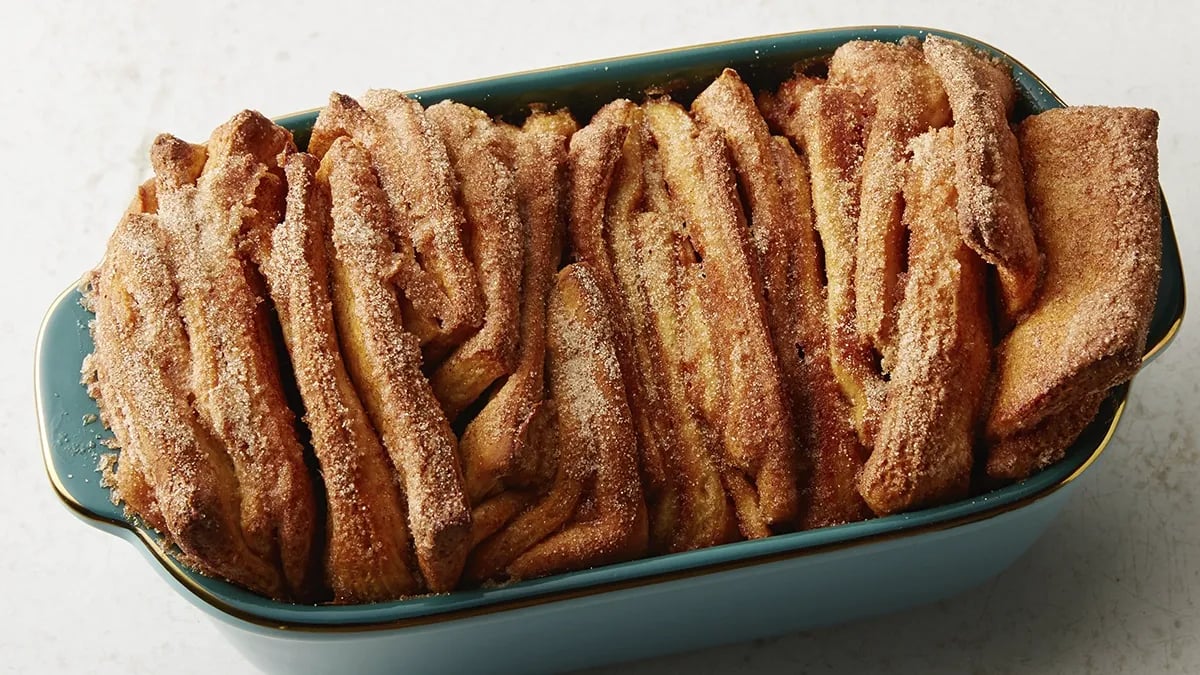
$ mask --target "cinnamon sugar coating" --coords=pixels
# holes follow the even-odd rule
[[[763,525],[770,526],[792,521],[797,512],[795,440],[778,363],[772,345],[762,283],[724,142],[715,130],[698,127],[681,106],[664,98],[650,101],[643,109],[649,134],[656,145],[674,213],[681,218],[691,247],[698,254],[696,268],[704,277],[704,286],[699,290],[712,338],[709,343],[719,363],[717,374],[723,394],[720,406],[702,406],[710,426],[719,433],[727,471],[740,471],[754,486]]]
[[[163,134],[152,147],[155,176],[138,188],[86,288],[96,350],[83,363],[83,378],[114,438],[101,470],[128,514],[162,533],[185,565],[272,598],[358,604],[493,584],[923,508],[1030,475],[1059,460],[1093,419],[1109,390],[1137,372],[1153,307],[1161,261],[1155,113],[1136,109],[1078,108],[1048,111],[1009,128],[1017,88],[1005,65],[952,40],[845,43],[830,57],[826,79],[808,62],[774,90],[752,93],[752,80],[726,68],[686,107],[658,93],[607,103],[581,129],[569,112],[531,104],[523,122],[448,101],[427,108],[399,91],[374,90],[357,100],[335,93],[316,121],[308,154],[297,150],[290,133],[254,112],[241,112],[197,145]]]
[[[895,364],[880,417],[880,429],[861,480],[862,494],[875,513],[886,514],[959,499],[967,495],[976,438],[991,359],[991,328],[985,292],[985,264],[959,237],[956,220],[953,151],[955,129],[929,131],[915,139],[903,195],[906,205],[904,219],[909,231],[907,287],[898,311]]]
[[[304,421],[311,433],[311,445],[319,463],[325,491],[326,514],[326,540],[321,555],[321,567],[335,603],[376,602],[418,592],[420,585],[413,571],[403,499],[385,450],[346,369],[335,328],[330,286],[329,236],[331,227],[330,184],[317,178],[318,162],[312,155],[298,154],[290,156],[284,169],[289,183],[284,221],[269,232],[269,245],[262,268],[270,289],[305,410]]]
[[[192,404],[188,381],[190,352],[173,280],[166,234],[154,215],[127,214],[111,236],[104,261],[92,277],[89,297],[96,316],[92,328],[96,349],[88,364],[96,373],[90,390],[100,404],[103,418],[113,429],[122,458],[116,474],[118,495],[176,546],[187,565],[276,599],[288,596],[280,568],[251,541],[244,530],[238,479],[225,448],[211,433]]]
[[[996,267],[999,278],[1001,302],[1008,322],[1016,321],[1030,309],[1036,298],[1042,275],[1042,260],[1027,211],[1020,157],[1016,139],[1008,123],[1008,115],[1013,106],[1014,85],[1006,68],[962,43],[931,35],[924,42],[925,57],[942,82],[952,108],[955,128],[955,162],[959,225],[964,241],[986,261]]]
[[[852,412],[833,371],[831,360],[825,290],[821,266],[820,246],[813,223],[811,187],[807,168],[787,139],[777,136],[773,139],[773,153],[786,211],[796,222],[796,240],[792,243],[793,267],[794,345],[801,357],[800,368],[792,390],[792,406],[804,471],[800,484],[801,506],[798,527],[808,529],[861,520],[871,515],[858,490],[859,476],[869,451],[859,440],[852,423]]]
[[[862,165],[867,134],[868,112],[866,99],[852,90],[824,83],[812,89],[806,96],[799,112],[802,136],[791,139],[801,146],[807,156],[811,180],[814,221],[823,248],[827,286],[827,316],[830,362],[842,390],[850,402],[856,431],[865,445],[871,444],[877,422],[874,417],[882,392],[882,381],[874,365],[870,347],[860,335],[856,323],[855,278]]]
[[[872,41],[853,41],[840,46],[830,59],[829,75],[830,83],[852,89],[865,96],[870,113],[869,132],[865,140],[862,161],[854,279],[855,287],[855,320],[859,333],[881,356],[884,371],[890,370],[896,342],[896,308],[902,294],[900,274],[904,266],[904,228],[902,223],[904,170],[910,140],[929,129],[946,125],[950,119],[950,107],[939,79],[924,59],[919,42],[907,38],[898,44]]]
[[[662,424],[657,411],[661,410],[662,391],[656,363],[639,362],[639,354],[646,355],[644,344],[640,352],[636,334],[640,318],[634,314],[639,295],[626,293],[616,269],[615,251],[609,241],[609,194],[615,190],[614,177],[631,129],[631,119],[640,114],[630,100],[618,99],[601,108],[587,125],[571,137],[569,157],[570,177],[568,232],[570,259],[586,263],[612,307],[617,355],[625,385],[627,401],[633,415],[645,489],[653,511],[657,511],[658,501],[675,499],[667,475],[666,458],[679,443],[673,426]]]
[[[437,593],[455,587],[469,550],[470,508],[466,498],[457,451],[457,440],[421,370],[421,354],[417,337],[405,330],[395,292],[388,280],[388,272],[397,253],[387,234],[388,207],[384,193],[370,168],[366,153],[349,137],[339,137],[328,150],[318,177],[329,184],[332,215],[332,280],[334,316],[346,366],[398,474],[406,502],[408,522],[417,559],[427,587]]]
[[[1046,257],[1046,277],[1039,300],[1027,317],[1017,324],[997,349],[997,386],[986,432],[993,443],[1033,428],[1048,418],[1079,409],[1083,402],[1130,378],[1139,367],[1157,291],[1161,263],[1160,200],[1157,182],[1157,113],[1145,109],[1082,107],[1053,110],[1028,118],[1018,129],[1032,214]],[[1022,463],[1029,470],[1045,464],[1045,460]],[[1011,474],[1014,470],[1002,470],[997,458],[996,471]],[[1049,456],[1061,456],[1065,443]]]
[[[514,367],[517,355],[522,256],[528,235],[518,214],[513,172],[501,159],[501,133],[485,112],[447,101],[431,106],[425,114],[446,147],[465,220],[463,239],[484,296],[483,326],[452,352],[430,377],[431,385],[448,418],[453,420],[497,379],[509,374]]]
[[[568,112],[535,113],[520,127],[501,127],[504,158],[513,173],[518,211],[525,237],[523,246],[518,351],[515,367],[476,417],[468,424],[460,442],[468,496],[476,504],[504,487],[505,483],[537,482],[542,453],[531,434],[537,415],[545,415],[545,322],[546,300],[562,255],[564,232],[563,204],[567,187],[567,143],[576,126]]]
[[[255,264],[257,233],[279,221],[286,189],[278,159],[295,150],[290,133],[256,113],[244,110],[216,129],[205,146],[193,145],[167,135],[158,136],[150,151],[156,176],[155,195],[158,223],[166,237],[172,279],[186,331],[190,360],[186,381],[203,424],[223,446],[236,475],[243,530],[248,542],[264,559],[280,561],[288,596],[305,597],[312,589],[309,574],[315,514],[314,497],[292,411],[287,403],[266,307],[262,302],[263,282]]]
[[[480,284],[469,261],[463,241],[464,217],[455,197],[453,173],[445,147],[419,103],[393,90],[374,90],[367,93],[361,103],[345,95],[334,93],[315,121],[308,150],[321,159],[338,136],[350,136],[365,150],[387,200],[389,236],[397,242],[410,242],[411,246],[396,246],[397,258],[388,276],[400,289],[406,324],[419,339],[429,359],[437,361],[482,326],[484,307]]]

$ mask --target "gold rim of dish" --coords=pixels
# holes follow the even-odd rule
[[[300,633],[363,633],[448,622],[577,598],[770,563],[950,529],[985,520],[1022,508],[1051,495],[1075,480],[1094,463],[1113,438],[1128,401],[1128,393],[1115,410],[1109,427],[1093,452],[1075,471],[1051,486],[1010,503],[987,508],[979,512],[901,530],[865,535],[844,541],[711,564],[632,579],[599,583],[585,588],[565,590],[477,607],[458,609],[417,617],[364,623],[324,624],[275,621],[232,606],[196,582],[186,568],[169,554],[158,540],[145,529],[123,519],[111,519],[95,513],[73,498],[54,470],[53,451],[47,438],[41,391],[42,336],[52,313],[79,284],[62,292],[54,301],[40,324],[35,352],[34,392],[39,436],[46,473],[58,497],[80,517],[98,523],[127,530],[136,536],[171,577],[196,597],[224,615],[261,627]],[[861,25],[779,33],[703,43],[527,70],[495,76],[465,80],[407,92],[418,95],[427,90],[473,85],[500,78],[545,74],[559,70],[592,66],[618,60],[661,56],[686,51],[838,31],[869,31],[873,29],[896,28],[963,39],[982,45],[1000,55],[1038,84],[1060,105],[1066,104],[1049,86],[1017,59],[988,43],[953,31],[906,25]],[[1142,364],[1158,355],[1174,338],[1181,327],[1186,307],[1186,297],[1181,287],[1180,311],[1164,336],[1144,353]],[[275,120],[321,111],[321,106],[278,116]]]

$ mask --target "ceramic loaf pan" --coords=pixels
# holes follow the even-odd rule
[[[168,554],[155,533],[125,519],[95,470],[109,434],[96,420],[96,407],[79,381],[81,361],[93,348],[78,290],[70,288],[52,304],[39,333],[36,360],[36,400],[45,464],[53,487],[68,506],[88,523],[133,542],[176,590],[214,618],[224,633],[255,665],[274,672],[397,672],[540,671],[578,668],[790,632],[891,611],[949,596],[996,575],[1027,549],[1054,519],[1112,436],[1124,410],[1128,385],[1116,388],[1064,460],[1025,481],[954,504],[901,515],[630,562],[487,589],[359,606],[300,606],[271,601],[184,568]],[[518,121],[530,102],[569,106],[582,124],[602,104],[620,95],[637,99],[646,88],[667,86],[685,103],[725,67],[734,67],[755,90],[778,85],[796,62],[819,59],[854,38],[895,41],[906,35],[942,34],[991,52],[1011,65],[1020,96],[1016,111],[1018,118],[1064,104],[1043,82],[1004,52],[961,35],[912,27],[892,26],[831,29],[754,38],[548,69],[411,92],[427,105],[448,97]],[[1184,283],[1170,216],[1163,202],[1162,275],[1144,360],[1161,353],[1179,328],[1184,310]],[[304,148],[316,110],[280,118]]]

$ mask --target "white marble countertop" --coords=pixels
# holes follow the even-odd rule
[[[148,174],[147,146],[159,130],[197,140],[239,108],[252,107],[273,115],[320,105],[332,89],[355,93],[372,86],[411,88],[568,62],[757,34],[865,23],[905,23],[954,29],[997,45],[1022,60],[1070,102],[1148,106],[1161,111],[1161,173],[1188,272],[1199,279],[1200,135],[1197,88],[1199,16],[1189,2],[1100,3],[1083,0],[1027,3],[709,2],[667,10],[638,0],[572,3],[514,1],[471,9],[466,2],[433,2],[411,16],[382,3],[293,2],[275,11],[248,2],[166,4],[138,3],[5,3],[0,13],[5,36],[0,45],[0,264],[0,428],[8,470],[0,474],[0,669],[18,672],[150,673],[252,672],[203,615],[171,590],[129,544],[80,524],[54,499],[41,465],[32,405],[32,352],[38,321],[52,298],[99,258],[106,237],[137,184]],[[933,606],[826,630],[634,664],[633,672],[680,672],[1147,673],[1200,672],[1200,457],[1197,450],[1200,344],[1194,315],[1171,350],[1137,378],[1133,403],[1119,434],[1060,520],[1015,566],[985,586]]]

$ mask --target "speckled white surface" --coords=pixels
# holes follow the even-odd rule
[[[781,2],[708,2],[661,11],[640,0],[580,4],[512,1],[473,9],[465,2],[433,2],[416,15],[389,9],[390,2],[289,2],[285,10],[258,9],[245,2],[199,3],[170,8],[148,3],[4,4],[0,11],[0,230],[0,429],[6,469],[0,478],[0,669],[14,672],[243,673],[251,669],[218,635],[206,617],[168,589],[130,545],[78,523],[52,496],[39,456],[32,404],[32,351],[39,318],[53,297],[99,258],[104,240],[136,185],[148,173],[147,145],[161,129],[195,140],[242,106],[277,114],[320,105],[333,88],[353,93],[371,86],[410,88],[573,61],[757,34],[865,23],[911,23],[954,29],[993,43],[1020,58],[1070,102],[1150,106],[1161,112],[1161,173],[1189,273],[1200,272],[1200,236],[1195,225],[1200,199],[1200,129],[1197,92],[1199,15],[1185,3],[1004,2],[997,3]],[[610,672],[660,672],[1165,673],[1200,672],[1200,455],[1197,450],[1200,342],[1193,315],[1170,352],[1138,377],[1126,423],[1060,521],[1016,566],[982,588],[928,608],[816,632],[646,662]]]

